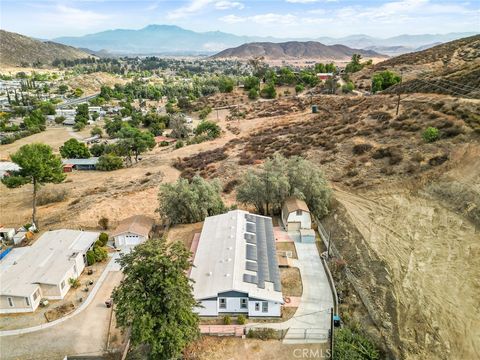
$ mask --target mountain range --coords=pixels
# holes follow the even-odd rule
[[[254,57],[263,57],[269,60],[313,59],[322,60],[349,60],[354,53],[358,53],[365,57],[385,57],[372,50],[353,49],[343,45],[325,45],[319,42],[311,41],[304,42],[294,41],[290,41],[282,43],[260,42],[243,44],[237,47],[224,50],[212,57],[215,58],[223,58],[248,59]]]
[[[316,41],[326,45],[344,45],[352,48],[372,50],[389,55],[395,55],[418,50],[419,47],[429,47],[441,43],[473,35],[476,33],[429,34],[417,35],[401,35],[385,39],[373,37],[366,35],[355,35],[338,38],[327,37],[294,39],[290,38],[259,37],[251,36],[240,36],[219,31],[205,32],[197,32],[172,25],[150,25],[138,30],[126,29],[109,30],[77,37],[60,37],[52,40],[56,42],[80,48],[84,48],[96,51],[105,50],[113,54],[136,55],[158,54],[171,55],[210,55],[228,48],[235,47],[246,43],[257,42]]]

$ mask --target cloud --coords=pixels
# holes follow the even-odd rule
[[[194,14],[198,13],[206,7],[214,2],[214,0],[190,0],[190,2],[186,5],[169,12],[166,17],[171,20],[175,20],[187,17]]]
[[[289,25],[297,23],[297,16],[287,13],[288,14],[267,13],[265,14],[259,14],[251,16],[247,16],[243,17],[231,14],[222,17],[218,20],[231,24],[245,22],[252,22],[258,24],[278,24]]]
[[[244,8],[244,6],[241,2],[231,1],[219,1],[215,3],[215,8],[221,10],[235,9],[240,9],[240,10]]]
[[[314,3],[319,1],[321,0],[286,0],[286,2],[291,3],[307,4]]]

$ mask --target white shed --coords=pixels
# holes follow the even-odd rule
[[[283,206],[281,215],[283,223],[287,231],[296,231],[302,229],[311,229],[311,215],[307,205],[304,201],[294,197],[288,197]]]
[[[140,215],[136,215],[122,220],[115,230],[111,235],[114,239],[115,247],[118,248],[130,247],[135,246],[144,242],[148,239],[152,230],[154,224],[154,220],[146,216]]]

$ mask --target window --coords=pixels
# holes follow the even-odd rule
[[[7,298],[9,306],[12,307],[14,306],[13,301],[11,297],[9,297]]]
[[[262,312],[268,312],[268,302],[262,302]]]
[[[33,295],[33,300],[35,301],[38,297],[38,290],[36,290]]]
[[[220,298],[219,301],[219,308],[222,309],[226,309],[226,298]]]
[[[65,281],[64,279],[61,283],[61,288],[62,290],[65,286]]]
[[[260,303],[259,302],[255,302],[255,311],[260,311]]]
[[[74,268],[74,273],[77,274],[77,268],[75,264],[74,266],[73,270]]]
[[[30,306],[30,302],[28,297],[25,297],[27,307],[28,306]]]
[[[240,308],[243,309],[247,309],[248,302],[246,301],[249,299],[243,298],[242,298],[240,302]]]
[[[297,210],[296,213],[297,216],[301,216],[302,214],[302,210]]]

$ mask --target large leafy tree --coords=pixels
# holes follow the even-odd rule
[[[141,153],[151,149],[155,146],[155,140],[153,134],[148,131],[142,131],[136,128],[130,126],[122,127],[118,133],[118,137],[121,139],[118,145],[122,153],[126,156],[127,160],[131,163],[131,158],[132,154],[135,158],[135,161],[138,162],[138,157]]]
[[[36,213],[36,203],[37,193],[42,184],[49,183],[59,183],[63,181],[66,175],[63,172],[61,159],[57,156],[53,154],[50,146],[43,144],[30,144],[22,146],[16,153],[11,155],[11,160],[19,166],[20,170],[11,172],[10,176],[5,176],[1,181],[9,188],[15,188],[20,187],[26,184],[33,184],[32,210],[32,221],[38,228]]]
[[[321,170],[310,162],[302,158],[295,156],[287,159],[278,154],[266,161],[261,170],[251,170],[247,172],[242,183],[237,190],[237,200],[241,203],[254,205],[260,214],[269,214],[278,213],[287,197],[294,196],[305,200],[313,214],[321,218],[328,213],[328,206],[330,195],[330,190]]]
[[[209,121],[202,121],[197,127],[195,130],[195,134],[198,135],[206,135],[209,139],[213,139],[219,137],[221,133],[221,129],[220,126],[213,122]]]
[[[401,81],[401,77],[397,74],[393,72],[386,70],[375,74],[372,78],[372,92],[376,93],[375,92],[384,90],[391,86],[395,85]]]
[[[113,298],[116,305],[116,317],[118,325],[125,329],[131,328],[131,342],[133,346],[146,345],[149,351],[148,359],[178,359],[185,347],[199,337],[199,317],[193,310],[197,303],[193,296],[192,280],[188,279],[187,272],[192,265],[190,259],[190,253],[181,242],[168,243],[163,239],[159,240],[150,240],[136,247],[131,253],[122,255],[119,261],[125,276],[121,283],[113,292]]]
[[[60,147],[60,153],[63,158],[78,159],[89,158],[91,155],[89,150],[87,146],[83,143],[78,141],[77,139],[71,138],[65,142],[63,146]]]
[[[220,195],[221,188],[219,183],[215,181],[209,182],[200,177],[194,176],[191,182],[185,179],[181,178],[172,184],[162,184],[158,195],[159,201],[159,213],[173,224],[184,223],[192,223],[202,221],[208,216],[216,215],[225,212],[225,207]]]

